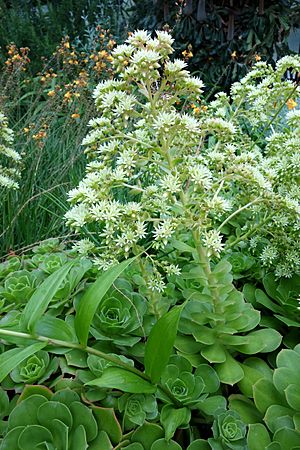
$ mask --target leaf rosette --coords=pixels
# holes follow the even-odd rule
[[[247,447],[246,440],[247,427],[238,414],[234,411],[227,411],[222,414],[218,415],[213,424],[213,439],[208,439],[208,441],[212,446],[212,448],[232,449],[237,450],[246,450]],[[220,442],[221,447],[216,446]]]
[[[12,302],[20,304],[27,302],[35,290],[38,283],[38,275],[34,272],[30,272],[26,270],[19,270],[8,275],[5,281],[1,296]]]
[[[0,280],[6,277],[12,272],[14,272],[20,269],[21,265],[21,262],[19,258],[17,257],[11,257],[7,259],[7,260],[0,264]]]
[[[188,405],[191,407],[195,406],[201,399],[205,397],[205,383],[202,377],[196,372],[192,374],[192,365],[188,360],[180,356],[172,356],[170,359],[170,364],[168,364],[161,378],[161,382],[182,405]]]
[[[45,350],[41,350],[36,353],[25,360],[12,370],[9,376],[14,383],[15,389],[18,385],[38,383],[42,383],[50,377],[53,372],[57,369],[58,365],[56,358],[50,359],[49,355]]]
[[[145,420],[152,420],[156,418],[158,414],[157,402],[153,395],[135,394],[123,394],[118,400],[118,408],[120,412],[124,414],[124,424],[126,429],[131,429],[138,425],[142,426]]]
[[[124,280],[118,280],[115,285],[103,298],[100,303],[92,324],[92,333],[96,339],[112,340],[117,345],[122,345],[131,346],[135,344],[140,340],[142,335],[143,318],[147,310],[146,301],[142,296],[132,291],[131,285]]]
[[[2,450],[31,450],[43,448],[61,450],[83,450],[95,448],[101,448],[101,435],[94,412],[81,402],[79,396],[74,392],[66,389],[53,394],[47,389],[41,387],[29,386],[26,393],[23,392],[21,400],[9,415],[7,432],[3,439],[0,448]]]

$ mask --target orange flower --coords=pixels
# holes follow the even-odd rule
[[[193,57],[193,54],[191,50],[184,50],[182,53],[182,54],[185,58],[189,58]]]
[[[289,110],[290,110],[294,109],[297,105],[297,102],[295,101],[291,98],[287,100],[286,104]]]
[[[47,94],[50,98],[51,97],[55,96],[55,91],[54,90],[50,90]]]
[[[256,62],[260,61],[261,60],[261,56],[257,54],[255,54],[255,58]]]
[[[76,119],[80,118],[80,114],[76,113],[73,113],[71,116],[72,119]]]
[[[68,100],[69,99],[72,97],[72,93],[69,91],[68,91],[64,94],[64,98]]]

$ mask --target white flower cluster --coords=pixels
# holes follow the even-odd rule
[[[15,189],[19,187],[17,181],[19,177],[19,172],[18,165],[20,164],[21,156],[12,148],[13,140],[13,132],[8,126],[8,122],[5,116],[0,112],[0,188]]]
[[[132,34],[126,44],[118,46],[113,52],[113,63],[120,79],[101,82],[93,94],[100,117],[90,121],[90,131],[83,142],[89,159],[85,178],[68,194],[72,206],[66,215],[67,223],[79,231],[92,234],[96,247],[85,241],[75,247],[82,253],[91,250],[95,256],[95,265],[104,270],[117,261],[150,247],[161,254],[169,250],[173,240],[185,240],[188,233],[198,236],[198,245],[205,247],[207,256],[215,258],[232,247],[232,239],[226,242],[229,226],[231,235],[238,229],[236,245],[246,236],[254,253],[260,247],[254,243],[254,233],[258,232],[269,247],[259,258],[265,265],[287,264],[280,273],[287,275],[300,269],[297,259],[288,251],[289,241],[293,242],[297,253],[299,244],[299,145],[300,129],[298,112],[275,116],[276,108],[273,104],[296,98],[297,89],[288,82],[280,81],[287,63],[298,67],[300,60],[279,62],[276,70],[261,62],[241,82],[233,86],[231,98],[222,93],[196,116],[190,107],[194,101],[201,103],[202,81],[189,75],[185,63],[179,60],[171,60],[173,39],[167,32],[159,32],[153,40],[147,32],[142,30]],[[163,280],[159,278],[159,272],[154,270],[150,289],[163,290]],[[173,261],[168,261],[166,273],[177,272]],[[282,223],[281,216],[287,216],[287,226]],[[163,256],[159,264],[163,268]]]

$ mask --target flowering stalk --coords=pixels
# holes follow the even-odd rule
[[[88,229],[96,239],[95,244],[85,238],[74,246],[81,253],[92,253],[99,269],[105,269],[151,245],[152,268],[143,273],[149,291],[154,292],[152,304],[165,287],[165,275],[179,274],[180,270],[172,258],[160,258],[171,250],[173,240],[193,243],[208,279],[213,265],[224,252],[238,249],[239,236],[250,237],[255,230],[258,240],[269,243],[270,250],[265,254],[248,242],[248,251],[253,253],[264,266],[276,265],[277,276],[288,276],[300,270],[300,258],[295,256],[295,245],[300,251],[299,230],[299,191],[294,180],[299,163],[296,149],[300,131],[298,111],[290,111],[285,117],[281,106],[274,117],[274,103],[281,105],[288,96],[297,97],[300,89],[281,79],[288,66],[300,70],[300,57],[286,57],[279,61],[275,69],[260,61],[240,83],[233,84],[230,98],[222,92],[205,108],[195,107],[195,103],[201,105],[202,81],[188,74],[185,61],[171,59],[173,38],[166,32],[157,32],[157,37],[152,39],[147,31],[137,31],[113,51],[112,63],[120,78],[99,83],[94,94],[99,116],[89,123],[91,130],[83,142],[89,159],[85,178],[69,194],[72,207],[66,214],[67,223],[78,231]],[[219,292],[213,287],[216,307]],[[261,136],[261,128],[266,135],[258,141],[256,136]],[[279,155],[278,149],[286,149],[283,155]],[[240,234],[234,240],[237,226]],[[270,217],[270,221],[265,223],[265,217]]]

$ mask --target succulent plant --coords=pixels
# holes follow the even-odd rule
[[[130,283],[125,280],[117,280],[115,287],[110,289],[108,293],[103,298],[100,303],[96,314],[94,318],[91,331],[96,339],[112,340],[116,345],[132,346],[138,342],[143,335],[142,333],[143,319],[147,309],[147,305],[145,299],[139,294],[134,292]]]
[[[18,387],[24,384],[42,383],[50,377],[52,373],[56,371],[58,364],[57,359],[55,358],[50,359],[49,354],[43,350],[38,351],[38,352],[26,359],[11,371],[9,376],[13,382],[16,390],[18,390]]]
[[[214,438],[209,438],[208,441],[211,446],[212,450],[223,450],[227,449],[238,450],[247,450],[247,443],[246,439],[247,427],[245,423],[241,419],[239,415],[234,411],[227,411],[223,413],[218,415],[213,424],[213,434]]]
[[[0,450],[29,450],[45,448],[45,449],[68,450],[81,450],[102,448],[101,444],[103,437],[94,413],[92,409],[80,402],[80,397],[75,392],[68,390],[57,391],[54,395],[47,388],[29,387],[23,393],[18,404],[11,413],[8,420],[7,432],[4,437],[0,446]]]
[[[195,406],[205,395],[203,395],[205,391],[205,382],[199,373],[198,369],[193,375],[192,370],[192,365],[188,360],[181,356],[172,356],[169,363],[161,377],[162,384],[167,387],[174,397],[183,405],[188,405],[191,407]]]
[[[21,265],[21,262],[19,258],[15,256],[11,257],[10,257],[2,263],[0,263],[0,280],[8,276],[10,274],[8,273],[14,272],[20,269]]]
[[[1,293],[1,296],[12,302],[19,304],[26,303],[34,292],[37,285],[40,277],[38,273],[34,272],[30,272],[26,270],[18,270],[18,271],[10,273],[5,280],[3,289]]]
[[[124,414],[123,418],[125,429],[131,429],[138,425],[142,426],[146,419],[147,420],[152,420],[156,418],[158,414],[157,402],[154,395],[146,394],[123,394],[118,400],[118,408],[120,412]]]

